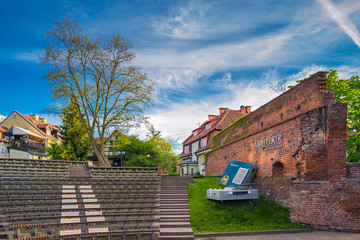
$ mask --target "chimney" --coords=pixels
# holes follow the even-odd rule
[[[245,107],[246,113],[250,113],[251,111],[251,106],[247,106]]]
[[[216,117],[218,116],[214,115],[208,115],[208,120],[211,121]]]
[[[220,112],[220,115],[228,111],[228,108],[219,108]]]
[[[240,107],[240,112],[246,112],[245,107],[246,106],[242,105]]]
[[[33,114],[29,115],[36,121],[38,121],[39,120],[39,116],[35,114]]]

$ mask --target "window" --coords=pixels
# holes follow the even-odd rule
[[[189,145],[188,145],[184,147],[184,153],[189,153]]]
[[[195,169],[193,168],[191,168],[191,175],[194,175],[195,173]]]
[[[3,147],[2,149],[1,147],[1,152],[4,153],[5,152]]]
[[[13,118],[16,119],[16,115],[14,113]]]
[[[206,126],[206,130],[209,130],[211,127],[211,123],[208,123]]]
[[[193,136],[197,136],[197,131],[194,131],[193,134]]]
[[[206,146],[207,143],[206,138],[206,137],[202,139],[201,138],[200,145],[201,148]]]

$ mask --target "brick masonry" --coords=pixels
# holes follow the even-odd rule
[[[334,94],[327,92],[327,85],[326,72],[318,72],[301,83],[248,115],[246,121],[242,120],[241,125],[235,123],[219,134],[211,152],[207,154],[206,175],[221,175],[230,161],[235,160],[257,164],[259,168],[255,182],[261,194],[270,200],[274,200],[290,209],[290,216],[292,221],[308,224],[318,229],[333,229],[360,232],[360,165],[346,163],[346,132],[347,108],[346,104],[333,102]]]

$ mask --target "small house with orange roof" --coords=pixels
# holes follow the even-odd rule
[[[239,110],[233,110],[226,108],[219,108],[219,115],[208,115],[208,120],[207,120],[197,128],[193,130],[191,134],[183,143],[183,151],[180,155],[178,163],[178,170],[181,176],[194,175],[198,173],[201,175],[205,175],[205,158],[204,154],[211,149],[212,141],[212,137],[226,127],[234,122],[241,117],[251,112],[251,106],[241,106]]]
[[[48,123],[47,122],[46,118],[42,118],[35,114],[26,115],[19,112],[15,110],[4,120],[0,123],[0,127],[6,129],[8,137],[7,139],[9,146],[11,145],[10,149],[9,157],[16,158],[42,159],[46,159],[45,148],[50,146],[50,144],[54,143],[59,144],[61,141],[59,134],[60,129],[56,126]]]

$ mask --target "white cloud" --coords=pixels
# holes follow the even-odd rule
[[[36,50],[38,51],[28,52],[21,52],[14,55],[13,58],[18,60],[34,62],[40,62],[39,56],[41,55],[43,51],[41,50]]]
[[[211,29],[206,27],[203,22],[203,18],[206,12],[210,7],[207,3],[204,3],[200,1],[191,0],[187,6],[183,6],[176,9],[175,13],[171,14],[174,15],[166,19],[156,20],[153,24],[154,29],[160,34],[173,38],[180,39],[195,39],[204,37],[209,32],[211,32]]]
[[[333,4],[328,0],[318,0],[331,19],[335,21],[340,28],[351,38],[356,45],[360,47],[360,34],[358,30],[348,17],[347,15],[346,15],[342,12]]]
[[[182,50],[170,49],[146,50],[140,51],[136,59],[136,64],[141,65],[147,71],[153,74],[149,75],[158,82],[160,88],[177,88],[197,84],[197,79],[202,76],[206,75],[210,75],[215,72],[222,71],[228,71],[234,69],[238,69],[242,67],[261,66],[270,66],[282,63],[289,60],[289,55],[286,60],[283,55],[284,53],[278,50],[291,39],[292,34],[279,34],[266,36],[241,42],[225,44],[221,44],[210,46],[195,50]]]

